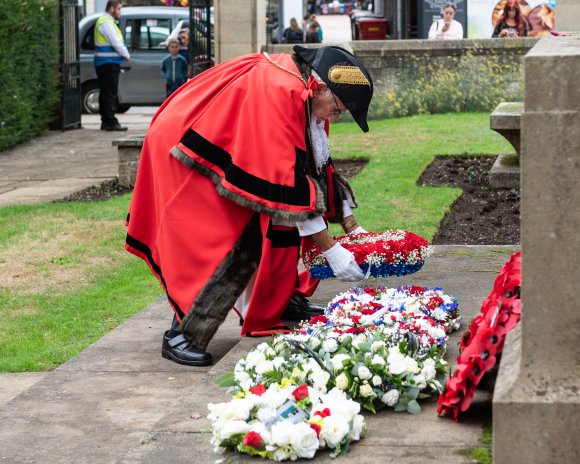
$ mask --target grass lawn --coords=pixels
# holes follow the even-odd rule
[[[75,355],[122,322],[162,295],[161,287],[142,261],[125,252],[123,248],[125,229],[123,223],[131,197],[127,195],[99,203],[63,203],[0,208],[0,372],[36,371],[53,369]],[[489,115],[481,113],[421,116],[392,120],[371,121],[369,134],[363,134],[354,123],[335,124],[331,130],[332,150],[334,158],[369,157],[370,163],[352,182],[361,207],[355,212],[360,223],[368,230],[378,231],[393,228],[407,229],[431,239],[439,222],[460,191],[448,188],[417,187],[415,181],[434,156],[440,154],[494,154],[514,151],[503,138],[489,129]]]

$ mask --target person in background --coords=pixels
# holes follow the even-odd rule
[[[126,131],[127,127],[121,126],[115,116],[118,106],[118,86],[121,63],[129,61],[130,55],[123,41],[122,33],[115,21],[119,19],[121,15],[122,4],[121,0],[109,0],[106,5],[105,13],[97,20],[94,30],[94,40],[95,46],[94,63],[99,85],[99,111],[101,118],[101,130],[110,131]]]
[[[492,38],[521,37],[526,37],[528,34],[528,25],[526,20],[517,1],[515,0],[507,0],[503,11],[497,22],[492,35]]]
[[[309,33],[310,23],[310,14],[306,14],[303,19],[302,29],[303,31],[303,42],[306,42],[308,31]]]
[[[179,33],[178,38],[180,45],[179,54],[185,59],[188,64],[189,62],[189,28],[182,28]]]
[[[282,43],[287,44],[294,44],[303,43],[303,32],[298,25],[296,18],[291,18],[290,23],[290,27],[284,29],[282,39]]]
[[[178,40],[174,39],[170,39],[168,42],[169,55],[163,60],[161,67],[161,75],[166,79],[166,97],[168,97],[176,90],[187,81],[188,65],[186,60],[180,54],[180,45]]]
[[[320,25],[316,19],[316,15],[311,15],[309,19],[309,25],[307,33],[305,43],[322,43],[322,29]]]
[[[443,19],[434,22],[429,30],[428,39],[434,40],[463,39],[463,26],[457,21],[454,18],[456,11],[456,5],[449,3],[443,7]]]

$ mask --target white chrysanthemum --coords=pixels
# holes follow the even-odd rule
[[[338,346],[337,341],[333,338],[329,338],[325,340],[324,339],[323,345],[322,343],[324,351],[328,352],[329,353],[334,353],[338,348]]]
[[[391,389],[384,394],[382,398],[382,402],[388,406],[391,407],[395,406],[397,404],[400,395],[398,390],[394,389]]]

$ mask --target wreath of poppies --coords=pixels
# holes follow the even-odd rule
[[[411,232],[400,230],[390,230],[380,233],[369,232],[345,235],[334,239],[342,246],[353,253],[356,261],[365,275],[375,278],[393,276],[401,276],[411,274],[421,269],[426,258],[430,253],[429,245],[426,239]],[[306,249],[303,256],[304,264],[313,278],[323,280],[335,276],[322,252],[314,243],[310,248]]]
[[[478,385],[485,373],[495,366],[498,355],[502,353],[506,335],[519,322],[521,311],[520,291],[521,285],[521,252],[516,252],[502,268],[494,283],[493,289],[489,296],[483,301],[481,312],[472,322],[460,343],[460,352],[457,369],[452,377],[447,380],[445,387],[438,399],[438,414],[442,416],[448,415],[452,417],[454,421],[458,421],[459,411],[463,412],[468,409]]]

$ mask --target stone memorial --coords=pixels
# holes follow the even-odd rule
[[[508,335],[494,393],[493,406],[493,457],[496,464],[529,463],[580,463],[580,445],[577,426],[580,415],[580,383],[579,379],[580,347],[580,306],[576,293],[580,279],[580,190],[577,185],[580,174],[580,88],[578,84],[580,73],[580,32],[565,36],[543,38],[525,57],[525,87],[524,108],[521,118],[521,190],[522,200],[521,219],[522,269],[522,318],[518,330]]]

